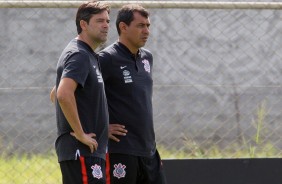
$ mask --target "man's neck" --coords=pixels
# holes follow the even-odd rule
[[[89,45],[92,49],[94,52],[95,50],[95,49],[100,45],[96,43],[96,45],[93,40],[88,39],[88,37],[82,34],[79,34],[77,37],[77,39],[84,42]]]
[[[127,47],[132,54],[136,55],[138,52],[139,48],[136,48],[132,46],[131,45],[129,42],[123,39],[119,38],[119,40],[118,41]]]

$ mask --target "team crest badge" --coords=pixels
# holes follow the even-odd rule
[[[150,72],[150,65],[148,60],[147,59],[143,59],[145,60],[142,60],[142,62],[144,65],[145,72],[146,70],[149,74]]]
[[[92,173],[93,177],[99,179],[103,177],[103,172],[102,174],[101,167],[99,165],[95,164],[94,166],[91,166],[92,170]]]
[[[124,178],[126,174],[125,167],[126,169],[126,166],[121,164],[120,162],[119,164],[115,164],[114,167],[115,168],[113,172],[114,177],[115,177],[119,178],[117,179]]]

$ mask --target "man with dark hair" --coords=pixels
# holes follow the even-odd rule
[[[162,184],[166,183],[160,157],[156,148],[155,137],[153,122],[152,95],[153,87],[152,72],[153,58],[151,53],[147,50],[143,48],[149,36],[149,31],[150,23],[148,11],[139,5],[131,4],[122,7],[119,11],[117,16],[116,25],[119,36],[119,40],[99,53],[99,59],[103,76],[108,104],[110,122],[109,129],[109,139],[106,169],[111,177],[107,177],[107,183],[120,184]]]
[[[78,36],[67,45],[60,57],[57,66],[56,92],[54,92],[56,108],[56,114],[58,133],[55,145],[62,174],[63,184],[101,184],[105,183],[105,160],[106,148],[108,140],[108,112],[103,80],[98,62],[96,53],[94,51],[100,44],[106,42],[109,26],[109,6],[100,2],[93,1],[82,4],[78,9],[76,17],[76,23]]]

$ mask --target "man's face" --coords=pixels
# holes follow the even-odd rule
[[[140,13],[136,12],[134,12],[134,19],[127,28],[126,35],[125,35],[129,43],[134,47],[138,49],[144,46],[148,39],[150,31],[149,30],[150,22],[149,18],[147,18],[143,17]]]
[[[89,23],[86,27],[86,30],[85,30],[87,34],[92,41],[96,43],[102,43],[106,41],[107,39],[108,32],[109,28],[109,21],[110,23],[109,15],[107,11],[104,11],[99,14],[95,14],[90,18]]]

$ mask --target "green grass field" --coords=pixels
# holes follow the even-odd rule
[[[17,156],[18,155],[8,156],[3,154],[0,158],[0,184],[57,184],[61,183],[61,175],[58,162],[55,153],[45,155]],[[247,149],[239,151],[235,151],[239,146],[233,145],[228,149],[221,150],[215,147],[202,149],[193,144],[194,145],[185,145],[187,146],[185,150],[180,150],[174,149],[168,150],[163,146],[159,146],[158,149],[163,159],[183,159],[187,158],[191,159],[224,158],[253,158],[278,157],[282,157],[271,145],[261,145],[258,147],[251,147]]]
[[[0,157],[0,184],[54,184],[61,183],[61,175],[58,163],[57,164],[57,159],[55,155],[46,156],[37,155],[29,157],[24,156],[18,157],[19,156],[7,157]]]

